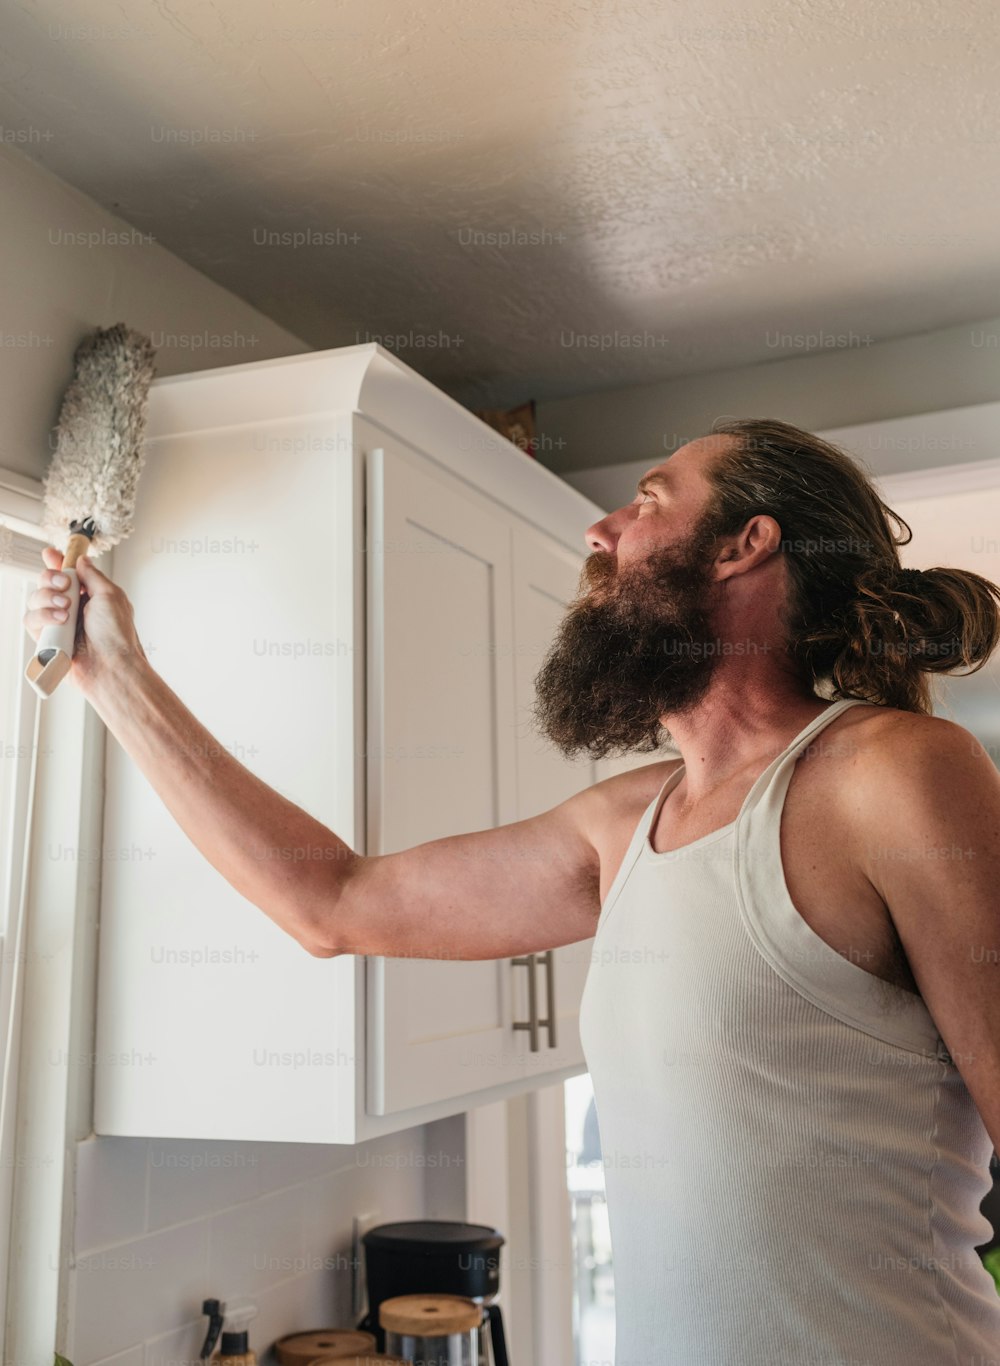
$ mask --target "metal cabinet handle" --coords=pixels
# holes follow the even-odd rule
[[[530,1030],[530,1051],[539,1051],[539,1032],[541,1025],[547,1028],[549,1047],[556,1047],[554,950],[550,949],[541,955],[533,953],[510,959],[513,965],[525,965],[528,969],[528,995],[529,1019],[523,1022],[515,1021],[512,1026],[514,1030]],[[547,1017],[539,1020],[536,967],[539,956],[545,959]]]
[[[546,1025],[548,1034],[548,1044],[550,1048],[556,1047],[556,1013],[555,990],[555,970],[554,949],[550,949],[544,954],[545,962],[546,988],[547,1017],[542,1023]]]
[[[525,965],[528,969],[528,989],[529,1019],[525,1022],[513,1022],[513,1030],[519,1030],[526,1029],[530,1031],[530,1045],[531,1051],[538,1051],[538,1043],[539,1023],[537,1009],[537,987],[535,973],[535,954],[528,954],[518,957],[512,958],[511,962],[515,965]]]

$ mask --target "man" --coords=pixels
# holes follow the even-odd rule
[[[580,1020],[601,1123],[615,1264],[619,1363],[872,1363],[981,1362],[1000,1349],[1000,1299],[973,1249],[990,1235],[978,1207],[987,1188],[990,1149],[1000,1144],[1000,774],[982,745],[960,726],[930,715],[925,672],[982,666],[1000,640],[1000,588],[965,570],[901,571],[886,508],[858,466],[826,442],[775,420],[723,423],[646,474],[634,499],[588,529],[584,583],[536,680],[539,725],[565,753],[653,752],[666,735],[680,753],[594,785],[536,818],[366,858],[257,779],[212,739],[145,659],[124,593],[83,559],[83,634],[70,674],[196,845],[231,884],[317,957],[346,953],[496,959],[597,937]],[[33,637],[58,614],[57,551],[50,548],[24,623]],[[258,860],[257,849],[324,843],[337,857],[291,865]]]

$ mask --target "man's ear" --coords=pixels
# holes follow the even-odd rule
[[[764,563],[779,550],[781,543],[781,528],[775,519],[767,514],[759,514],[749,520],[743,528],[731,538],[716,560],[716,567],[721,570],[720,577],[729,578],[735,573],[744,573]]]

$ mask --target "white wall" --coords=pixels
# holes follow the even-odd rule
[[[75,1146],[73,1247],[66,1250],[69,1272],[66,1350],[76,1366],[156,1366],[196,1360],[206,1324],[200,1315],[202,1298],[246,1293],[256,1296],[260,1309],[251,1340],[260,1353],[275,1338],[290,1331],[351,1324],[351,1215],[376,1210],[380,1220],[465,1217],[464,1119],[458,1116],[354,1147],[340,1146],[168,1142],[83,1136]],[[153,337],[160,375],[303,352],[309,347],[154,243],[119,244],[111,235],[135,232],[82,195],[8,149],[0,148],[0,191],[7,217],[0,256],[0,394],[4,417],[0,433],[0,466],[40,479],[51,456],[49,438],[79,339],[92,328],[123,321]],[[66,244],[67,234],[97,234],[96,245]]]

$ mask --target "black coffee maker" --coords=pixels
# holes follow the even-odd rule
[[[499,1257],[505,1238],[490,1226],[449,1221],[425,1220],[382,1224],[362,1235],[366,1273],[368,1312],[356,1327],[375,1334],[378,1352],[385,1351],[385,1335],[378,1322],[378,1309],[382,1301],[399,1295],[427,1293],[447,1293],[469,1297],[483,1305],[483,1329],[479,1334],[479,1366],[509,1366],[501,1310],[493,1301],[499,1290]]]

